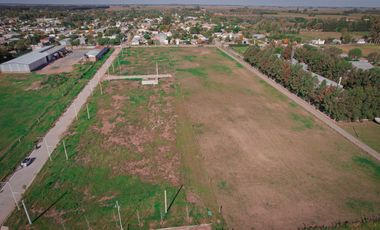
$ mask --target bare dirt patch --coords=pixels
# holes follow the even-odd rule
[[[104,137],[102,148],[109,149],[123,147],[124,151],[128,156],[128,160],[114,161],[110,163],[114,173],[119,174],[127,174],[136,175],[145,180],[151,182],[155,182],[165,180],[176,186],[180,183],[179,169],[180,161],[175,145],[175,120],[173,98],[171,94],[173,90],[170,86],[173,82],[172,78],[161,81],[159,86],[141,86],[140,81],[117,81],[111,82],[108,93],[110,96],[109,104],[98,110],[98,118],[101,122],[92,128]]]
[[[77,49],[70,53],[64,57],[60,58],[49,64],[42,69],[37,71],[37,73],[44,74],[54,74],[66,72],[70,72],[74,70],[74,65],[77,64],[84,55],[89,50],[85,49]]]
[[[43,87],[42,85],[42,81],[34,81],[29,87],[25,89],[26,91],[31,90],[38,90],[42,88]]]

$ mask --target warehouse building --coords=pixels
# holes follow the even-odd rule
[[[109,48],[105,47],[104,48],[100,48],[91,50],[86,53],[85,55],[89,61],[93,61],[94,62],[100,59],[108,52]]]
[[[0,69],[2,73],[26,73],[40,68],[46,65],[52,61],[57,59],[66,55],[68,51],[66,49],[64,45],[56,46],[52,45],[50,46],[46,46],[11,60],[0,65]]]

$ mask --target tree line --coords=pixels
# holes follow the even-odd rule
[[[257,68],[271,78],[285,87],[298,96],[309,102],[321,111],[336,120],[354,121],[362,119],[372,119],[380,115],[380,71],[377,69],[370,71],[366,71],[351,69],[345,72],[339,69],[338,74],[345,76],[344,89],[332,86],[328,86],[325,81],[319,83],[317,79],[308,72],[303,70],[302,66],[298,64],[294,65],[288,60],[275,54],[278,50],[273,46],[263,49],[253,46],[246,51],[244,56],[246,61]],[[320,66],[324,70],[331,67],[335,70],[333,65],[340,63],[332,63],[326,67]],[[322,57],[318,55],[318,60],[322,61]],[[343,67],[347,68],[344,62]],[[285,48],[282,52],[286,52]]]

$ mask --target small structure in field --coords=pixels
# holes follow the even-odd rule
[[[150,78],[142,79],[141,84],[144,85],[158,85],[158,77],[154,77],[156,78]]]
[[[105,48],[100,48],[91,50],[86,53],[85,55],[89,61],[95,62],[102,58],[104,55],[105,54],[107,53],[109,49],[108,47],[103,47]]]

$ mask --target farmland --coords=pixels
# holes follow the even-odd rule
[[[74,71],[67,73],[53,75],[31,74],[4,74],[0,75],[0,100],[1,108],[0,115],[0,126],[2,130],[0,137],[0,176],[2,179],[10,173],[17,164],[34,148],[34,144],[51,126],[72,100],[93,75],[102,62],[93,64],[76,65]]]
[[[73,229],[85,228],[87,222],[94,228],[117,228],[117,219],[114,206],[117,200],[120,204],[123,225],[133,228],[140,227],[144,229],[189,224],[212,223],[214,227],[227,226],[238,229],[291,229],[308,225],[328,225],[339,221],[354,220],[380,213],[379,164],[263,81],[246,70],[217,49],[211,48],[134,48],[124,50],[110,69],[111,74],[141,74],[154,73],[156,62],[161,73],[172,73],[174,78],[161,81],[158,87],[141,86],[138,81],[113,81],[104,83],[104,96],[97,91],[90,102],[91,119],[87,120],[85,110],[64,138],[69,152],[69,160],[65,161],[63,149],[58,147],[53,154],[53,161],[46,164],[25,197],[35,221],[31,228],[47,228],[58,225]],[[172,210],[160,220],[163,207],[163,191],[167,190],[170,201],[183,183],[183,188],[173,203]],[[28,222],[22,212],[16,210],[6,223],[20,228]],[[52,204],[45,214],[40,215]]]

